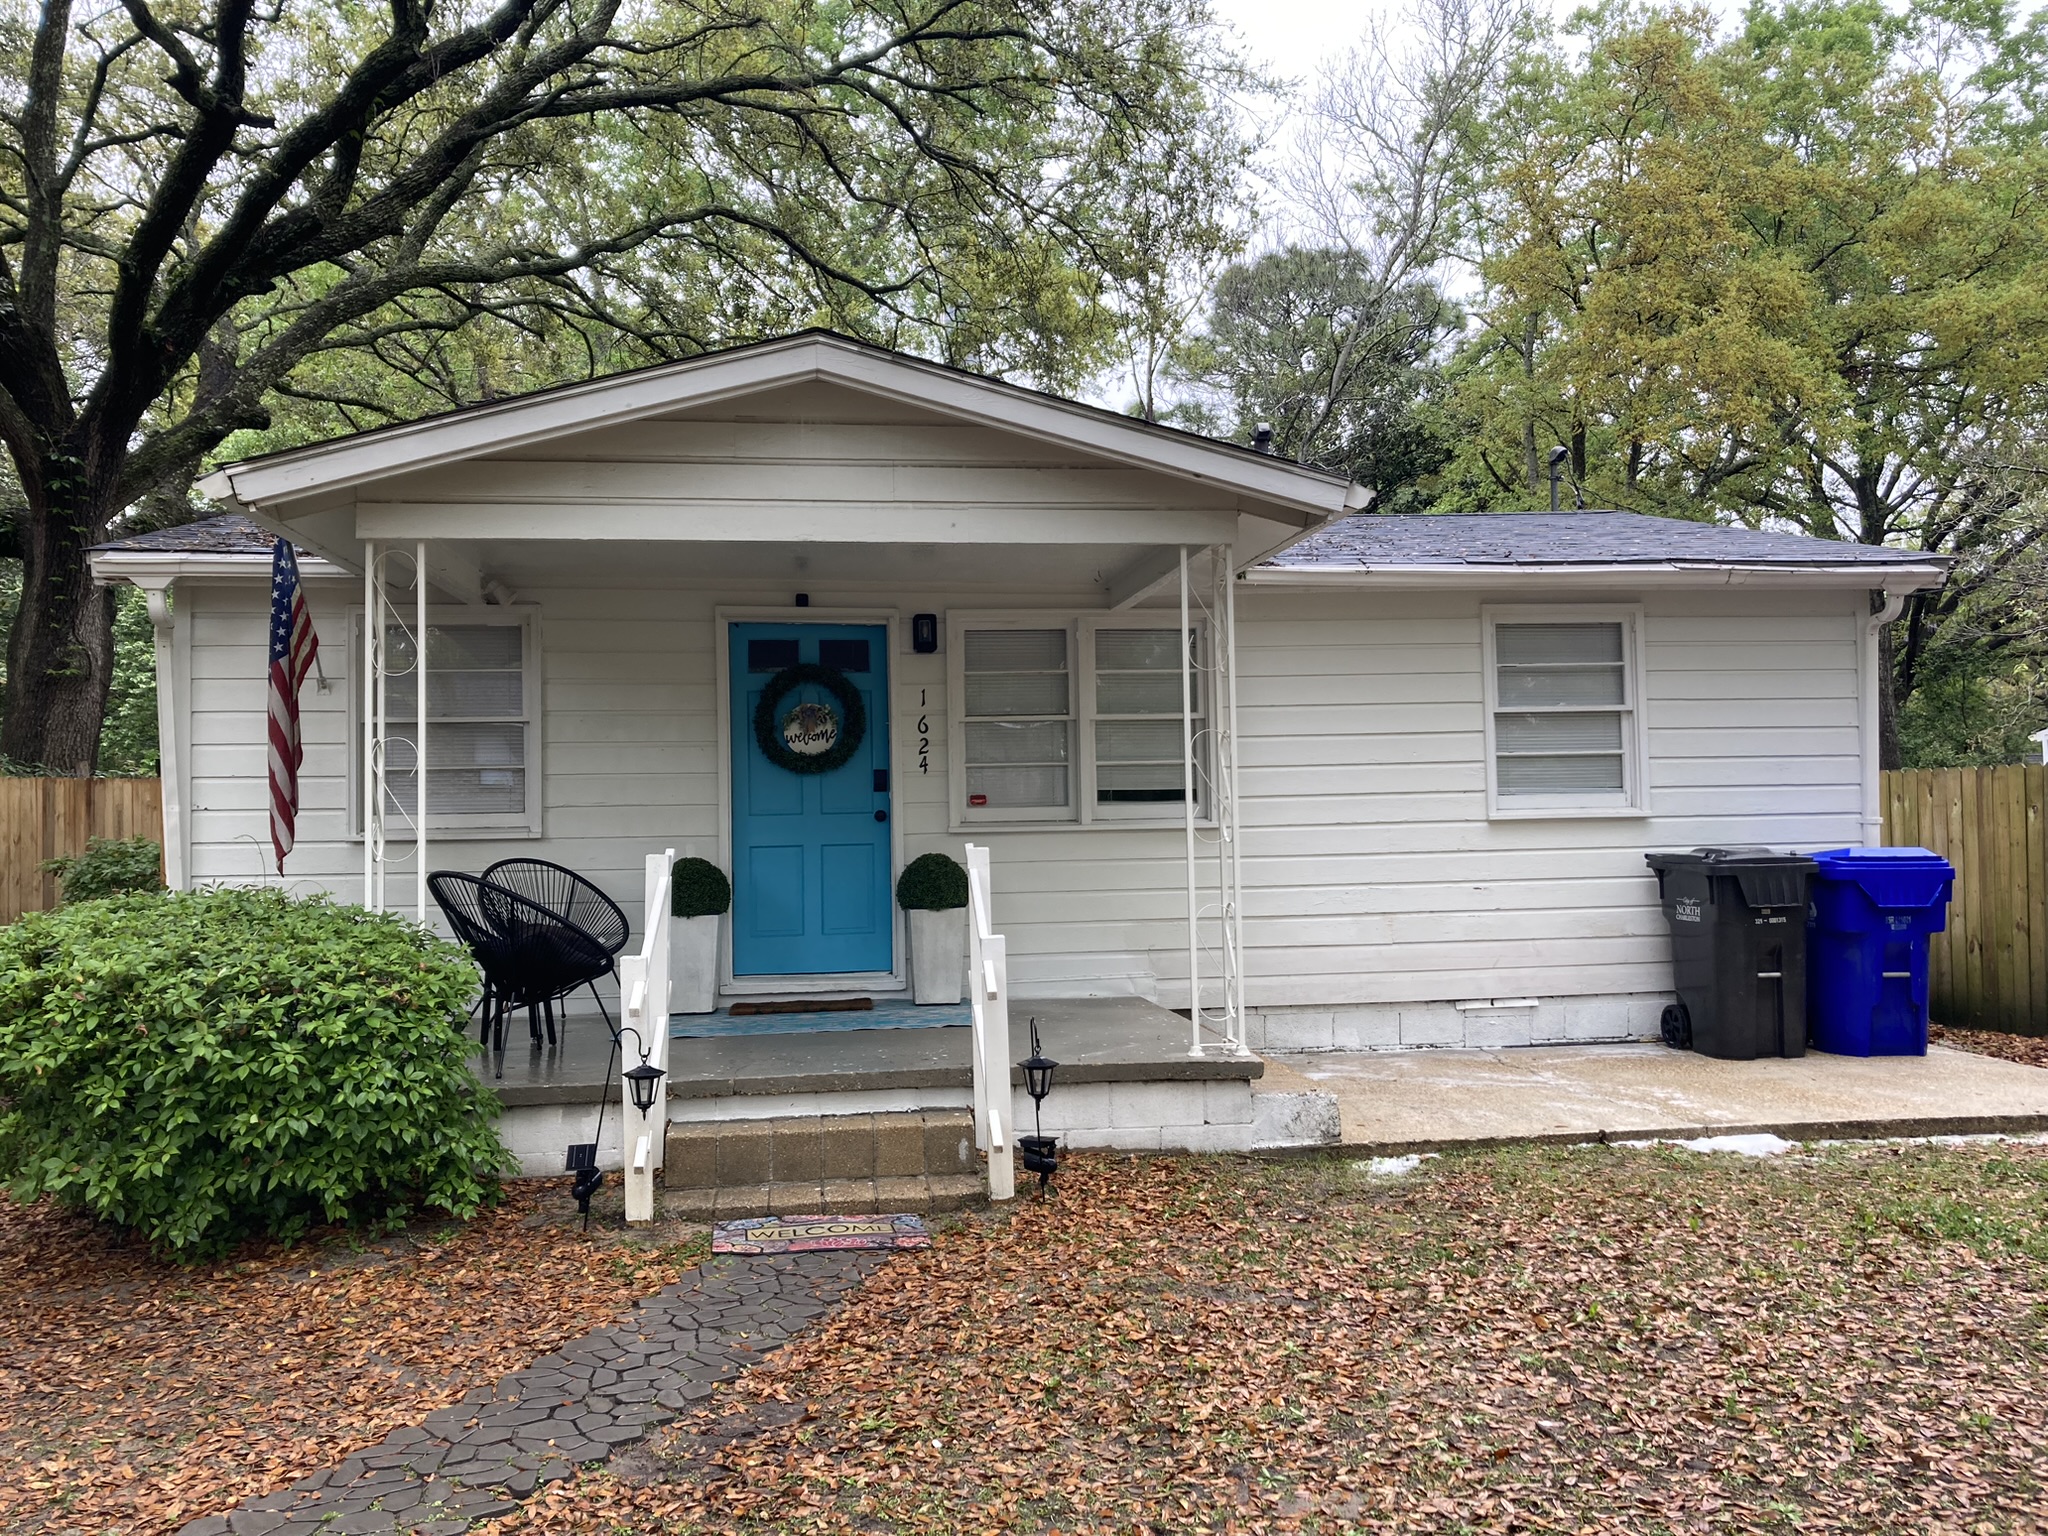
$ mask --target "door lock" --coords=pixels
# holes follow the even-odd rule
[[[885,809],[876,809],[874,812],[874,820],[879,823],[885,823],[888,819],[888,811]]]

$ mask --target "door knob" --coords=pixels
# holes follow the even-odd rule
[[[876,809],[874,812],[874,820],[879,823],[885,823],[888,819],[888,811],[885,809]]]

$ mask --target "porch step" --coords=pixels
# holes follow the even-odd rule
[[[883,1211],[935,1212],[962,1208],[983,1198],[984,1183],[969,1110],[946,1109],[832,1116],[805,1116],[671,1124],[665,1148],[662,1201],[668,1214],[689,1219],[810,1213],[855,1214]]]

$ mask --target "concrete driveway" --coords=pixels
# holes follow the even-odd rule
[[[1923,1057],[1856,1058],[1822,1055],[1728,1063],[1650,1043],[1500,1049],[1269,1055],[1265,1091],[1298,1085],[1332,1095],[1340,1106],[1343,1145],[1377,1153],[1533,1141],[1568,1141],[1772,1132],[1788,1139],[2048,1131],[2048,1070],[1935,1046]]]

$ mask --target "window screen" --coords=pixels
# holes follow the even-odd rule
[[[527,815],[528,732],[531,728],[524,651],[527,630],[519,624],[432,626],[427,629],[427,806],[431,817],[518,819]],[[415,749],[417,672],[412,667],[414,644],[406,632],[394,626],[387,631],[387,653],[393,674],[386,680],[386,814],[413,816],[418,797],[418,757]]]
[[[1067,629],[1040,629],[968,629],[964,636],[962,724],[967,803],[970,810],[1049,810],[1071,805],[1072,690]]]
[[[1095,795],[1097,804],[1182,804],[1186,798],[1183,761],[1182,672],[1175,629],[1102,628],[1095,633]],[[1195,732],[1204,729],[1199,688],[1194,693]]]
[[[1628,673],[1623,623],[1615,621],[1501,624],[1495,625],[1496,704],[1494,727],[1497,790],[1500,797],[1627,792]]]

